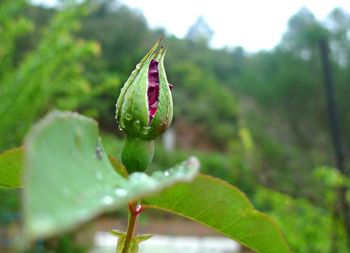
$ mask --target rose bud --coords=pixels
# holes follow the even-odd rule
[[[116,119],[121,130],[125,131],[127,137],[122,154],[122,160],[125,166],[131,171],[140,171],[145,169],[153,159],[153,144],[149,143],[162,134],[170,125],[173,115],[173,104],[171,92],[171,85],[168,83],[164,67],[164,63],[165,49],[159,46],[161,38],[140,62],[132,73],[122,89],[116,105]]]
[[[153,140],[164,132],[169,126],[172,120],[173,112],[173,105],[170,86],[167,79],[164,67],[164,61],[165,51],[163,47],[158,50],[160,39],[136,67],[122,89],[116,105],[116,119],[121,129],[125,131],[128,136],[140,138],[146,140]]]

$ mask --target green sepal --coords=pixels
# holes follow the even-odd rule
[[[154,141],[143,140],[139,138],[135,138],[128,136],[125,140],[121,155],[121,159],[124,166],[125,166],[129,173],[137,172],[141,172],[145,171],[152,161],[154,153]]]
[[[144,241],[149,239],[153,236],[150,234],[143,234],[141,235],[133,236],[130,242],[128,251],[125,253],[137,253],[139,248],[139,244]],[[126,233],[118,230],[112,230],[111,233],[117,237],[118,237],[117,249],[116,252],[118,253],[122,253],[123,248],[124,248],[126,237]]]

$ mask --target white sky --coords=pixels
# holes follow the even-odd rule
[[[199,15],[203,16],[211,28],[214,32],[212,43],[213,47],[232,46],[242,46],[248,51],[256,51],[260,49],[269,49],[274,47],[280,40],[286,29],[289,18],[304,6],[308,8],[318,19],[322,20],[326,17],[328,13],[336,7],[341,7],[348,12],[350,12],[350,0],[238,0],[174,0],[170,1],[162,0],[119,0],[132,8],[138,8],[145,16],[151,28],[158,27],[163,27],[169,32],[181,38],[187,33],[188,29],[196,20]]]
[[[262,49],[270,49],[277,45],[286,29],[288,20],[293,15],[302,7],[308,8],[319,20],[323,20],[331,10],[337,7],[341,7],[345,10],[350,13],[350,0],[238,0],[146,0],[118,0],[121,2],[142,12],[149,24],[150,28],[163,27],[170,33],[182,38],[187,33],[188,29],[196,20],[198,16],[203,16],[211,28],[214,32],[212,43],[213,47],[234,46],[242,46],[245,50],[253,52]],[[56,0],[32,0],[36,2],[52,3]]]

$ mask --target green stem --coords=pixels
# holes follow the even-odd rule
[[[130,202],[129,205],[129,215],[130,213],[128,224],[127,234],[125,240],[124,246],[122,252],[123,253],[128,253],[130,245],[134,231],[135,226],[137,217],[143,209],[137,202]]]

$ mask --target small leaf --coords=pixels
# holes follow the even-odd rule
[[[177,184],[165,190],[153,197],[147,198],[144,202],[151,207],[169,211],[210,227],[254,250],[260,253],[285,253],[290,252],[284,237],[274,221],[270,218],[254,209],[252,205],[243,193],[236,188],[223,181],[208,176],[200,175],[195,180],[188,184]]]
[[[158,191],[179,181],[191,181],[198,172],[199,164],[196,158],[192,158],[164,172],[155,172],[150,176],[143,173],[133,173],[126,179],[114,170],[105,152],[98,136],[98,130],[97,123],[93,120],[75,113],[65,112],[52,112],[36,125],[27,137],[25,142],[26,158],[26,167],[24,173],[24,190],[23,194],[24,226],[25,240],[30,241],[51,236],[75,228],[80,224],[104,212],[126,205],[129,201],[138,199]]]
[[[108,155],[109,160],[111,163],[111,164],[117,173],[123,176],[124,177],[128,177],[128,172],[122,163],[116,158],[111,155]]]
[[[0,187],[12,188],[16,188],[21,186],[21,180],[23,164],[23,148],[15,148],[6,151],[0,154]]]
[[[139,244],[144,241],[149,239],[153,236],[150,234],[143,234],[141,235],[133,236],[130,242],[129,249],[127,252],[128,253],[137,253],[139,248]],[[117,249],[117,253],[122,253],[122,249],[123,250],[126,238],[126,234],[127,233],[116,230],[112,230],[112,234],[118,237]]]

